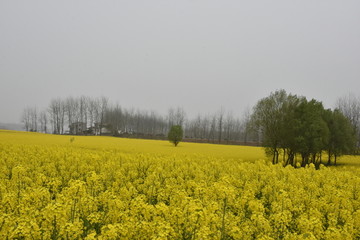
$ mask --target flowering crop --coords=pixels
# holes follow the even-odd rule
[[[322,167],[318,171],[312,166],[300,169],[271,164],[264,160],[254,160],[263,157],[261,148],[197,144],[183,144],[176,148],[163,141],[130,140],[105,137],[76,137],[71,142],[69,136],[58,136],[16,132],[0,131],[0,239],[270,239],[360,239],[360,171],[353,167],[352,171]]]

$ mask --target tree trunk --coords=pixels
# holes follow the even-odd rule
[[[331,153],[329,150],[328,156],[328,160],[327,165],[331,165]]]

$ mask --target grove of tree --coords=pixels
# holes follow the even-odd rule
[[[279,90],[260,100],[254,108],[251,118],[251,122],[254,128],[261,132],[263,146],[265,147],[267,155],[271,156],[273,164],[281,162],[285,165],[302,166],[312,163],[318,166],[322,163],[323,152],[328,154],[327,164],[331,164],[331,158],[336,164],[336,158],[344,154],[349,154],[354,152],[356,145],[356,127],[352,125],[350,120],[338,109],[333,110],[324,108],[322,103],[314,99],[308,100],[304,97],[300,97],[296,95],[287,94],[285,90]],[[296,161],[296,156],[300,156],[300,161]]]

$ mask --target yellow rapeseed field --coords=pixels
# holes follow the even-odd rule
[[[79,148],[98,151],[100,150],[111,151],[118,151],[124,153],[147,153],[165,156],[165,155],[184,154],[188,155],[199,154],[217,158],[219,157],[228,159],[233,158],[239,159],[240,158],[247,161],[254,161],[260,159],[265,158],[264,152],[261,148],[236,146],[228,146],[209,144],[182,143],[176,148],[167,141],[151,140],[129,139],[109,137],[95,136],[91,137],[87,136],[77,136],[55,135],[35,133],[0,130],[0,142],[15,144],[38,145],[42,147],[49,146],[55,146]]]
[[[182,143],[176,148],[166,141],[124,139],[107,137],[60,136],[0,130],[0,239],[360,239],[360,171],[357,167],[358,157],[343,157],[338,162],[345,164],[340,168],[321,167],[318,171],[312,166],[299,169],[270,164],[261,148],[187,143]]]

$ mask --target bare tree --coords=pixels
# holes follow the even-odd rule
[[[38,112],[36,107],[33,107],[31,110],[31,130],[29,131],[37,132],[38,130]]]
[[[223,126],[223,122],[225,111],[223,107],[221,107],[217,114],[217,118],[218,132],[218,142],[221,143],[222,139]]]
[[[170,108],[168,111],[168,124],[169,128],[174,125],[178,125],[183,126],[185,121],[186,115],[186,114],[183,108],[179,107],[175,108]]]
[[[104,123],[105,117],[105,116],[108,106],[108,98],[107,98],[103,96],[99,100],[99,130],[99,134],[102,135],[102,128],[104,127],[105,121]]]
[[[226,136],[225,136],[226,138],[226,140],[229,144],[229,141],[233,140],[232,135],[234,128],[233,130],[234,126],[234,118],[232,112],[228,112],[226,117],[225,120],[224,128]]]
[[[215,142],[216,137],[217,123],[217,118],[216,114],[214,114],[209,118],[210,122],[209,120],[210,124],[209,127],[210,127],[208,135],[208,140],[210,143],[210,139],[213,142]]]
[[[120,105],[118,104],[114,105],[116,106],[112,106],[108,107],[108,109],[105,114],[105,121],[108,125],[109,130],[111,131],[113,135],[117,135],[121,132],[123,124],[122,125],[123,117],[123,113]]]
[[[88,113],[88,102],[86,97],[85,96],[81,96],[78,101],[79,101],[79,114],[80,122],[85,123],[86,127],[87,126],[88,116],[87,111]]]
[[[210,116],[206,116],[202,118],[201,123],[201,128],[200,133],[201,139],[208,139],[209,142],[210,136],[209,138],[210,130],[209,132],[210,124]]]
[[[22,118],[21,116],[21,121],[24,125],[24,129],[27,131],[36,132],[39,130],[38,127],[39,118],[38,111],[36,107],[26,107],[23,111]]]
[[[197,139],[200,139],[201,137],[201,127],[202,119],[200,114],[198,114],[196,118],[188,120],[186,123],[185,127],[186,131],[186,137]]]
[[[359,98],[352,94],[348,94],[348,95],[341,97],[337,100],[336,107],[337,108],[346,116],[355,127],[359,127],[360,117],[360,98]]]
[[[242,124],[240,119],[235,119],[234,122],[233,133],[233,137],[234,141],[241,141],[242,133]]]
[[[29,107],[28,107],[24,109],[22,114],[21,121],[23,123],[25,131],[29,131],[31,127],[31,111]]]
[[[95,122],[97,121],[98,105],[98,101],[96,99],[88,98],[88,105],[87,103],[88,108],[89,124],[90,128],[94,129],[94,135],[95,133]]]
[[[42,112],[41,110],[39,117],[40,127],[40,131],[44,133],[47,133],[48,129],[47,127],[48,121],[48,119],[47,112],[43,110]]]
[[[51,100],[48,110],[48,111],[50,115],[50,121],[52,125],[54,135],[55,134],[63,134],[64,132],[65,109],[65,105],[63,101],[59,98]]]
[[[241,126],[243,138],[243,141],[246,145],[248,141],[248,139],[250,129],[251,115],[251,111],[248,107],[244,110],[242,119],[241,124]]]
[[[340,110],[345,117],[349,119],[350,122],[354,128],[358,141],[357,146],[360,147],[360,97],[355,96],[355,95],[350,93],[348,95],[341,97],[337,100],[336,107],[336,108]]]
[[[77,122],[77,103],[76,99],[72,97],[69,97],[65,99],[64,104],[67,120],[69,127],[74,123]]]

